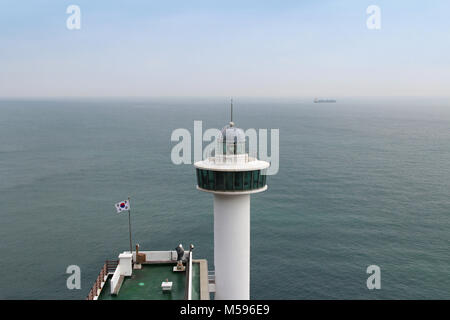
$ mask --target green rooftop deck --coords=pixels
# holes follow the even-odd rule
[[[108,279],[104,286],[98,299],[101,300],[181,300],[185,299],[186,276],[186,272],[173,272],[173,267],[177,264],[172,263],[162,264],[142,264],[142,269],[134,269],[132,277],[125,277],[118,295],[110,295],[110,280]],[[192,300],[200,300],[200,270],[199,263],[193,263],[192,268]],[[162,292],[161,283],[166,279],[173,282],[172,290],[169,292]]]

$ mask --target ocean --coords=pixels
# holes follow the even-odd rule
[[[241,128],[274,128],[280,131],[280,168],[276,175],[267,177],[268,191],[251,197],[251,299],[450,299],[450,100],[418,98],[340,98],[337,103],[313,104],[312,99],[235,99],[234,121]],[[139,243],[142,250],[171,250],[180,243],[195,245],[194,257],[208,259],[209,269],[213,269],[213,197],[196,189],[195,171],[192,165],[174,165],[171,160],[171,133],[178,128],[186,128],[192,133],[195,120],[203,120],[203,129],[223,127],[229,120],[228,98],[169,98],[69,99],[0,100],[0,269],[0,299],[85,299],[105,260],[117,258],[119,253],[129,248],[127,214],[116,214],[114,204],[131,196],[133,241]],[[68,265],[78,265],[81,269],[81,290],[69,290],[66,286]],[[378,265],[381,270],[381,290],[369,290],[366,285],[368,265]]]

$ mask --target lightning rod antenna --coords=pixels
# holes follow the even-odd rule
[[[231,97],[231,119],[230,124],[234,123],[233,122],[233,100]]]

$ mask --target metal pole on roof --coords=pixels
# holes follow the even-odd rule
[[[128,197],[129,207],[128,214],[129,212],[129,233],[130,249],[130,250],[131,255],[133,251],[132,250],[132,240],[131,223],[131,212],[130,197]]]
[[[233,100],[231,97],[231,122],[233,122]]]

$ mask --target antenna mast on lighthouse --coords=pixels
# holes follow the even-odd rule
[[[231,97],[231,115],[230,126],[233,126],[234,125],[233,120],[233,100]]]

